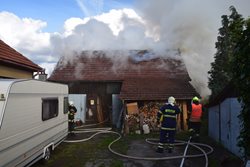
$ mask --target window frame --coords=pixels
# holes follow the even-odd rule
[[[64,106],[63,110],[63,113],[66,114],[68,113],[69,101],[68,102],[69,99],[67,95],[66,97],[65,95],[64,99],[63,103],[64,101],[63,108]]]
[[[49,120],[58,116],[59,112],[59,102],[58,97],[48,97],[46,98],[42,98],[42,121],[44,121]],[[48,109],[45,108],[46,103],[47,104]]]

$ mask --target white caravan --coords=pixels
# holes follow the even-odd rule
[[[15,166],[30,166],[40,159],[44,158],[46,161],[50,156],[50,154],[53,149],[64,140],[68,133],[68,117],[67,113],[68,101],[68,86],[63,84],[33,80],[18,80],[0,79],[0,166],[14,167]]]

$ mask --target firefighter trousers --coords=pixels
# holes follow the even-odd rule
[[[161,129],[160,132],[160,139],[159,146],[162,146],[168,144],[166,145],[170,148],[173,148],[173,145],[175,141],[175,135],[176,131],[174,130],[167,130]]]

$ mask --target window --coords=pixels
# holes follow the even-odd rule
[[[68,101],[68,97],[64,97],[64,110],[63,110],[65,115],[66,114],[68,113],[68,107],[69,105]]]
[[[44,121],[58,116],[58,98],[43,98],[42,101],[42,120]]]

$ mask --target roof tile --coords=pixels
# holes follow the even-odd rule
[[[1,40],[0,41],[0,61],[1,61],[8,64],[17,65],[30,70],[34,71],[38,71],[42,70],[42,68],[24,56],[8,45]]]

